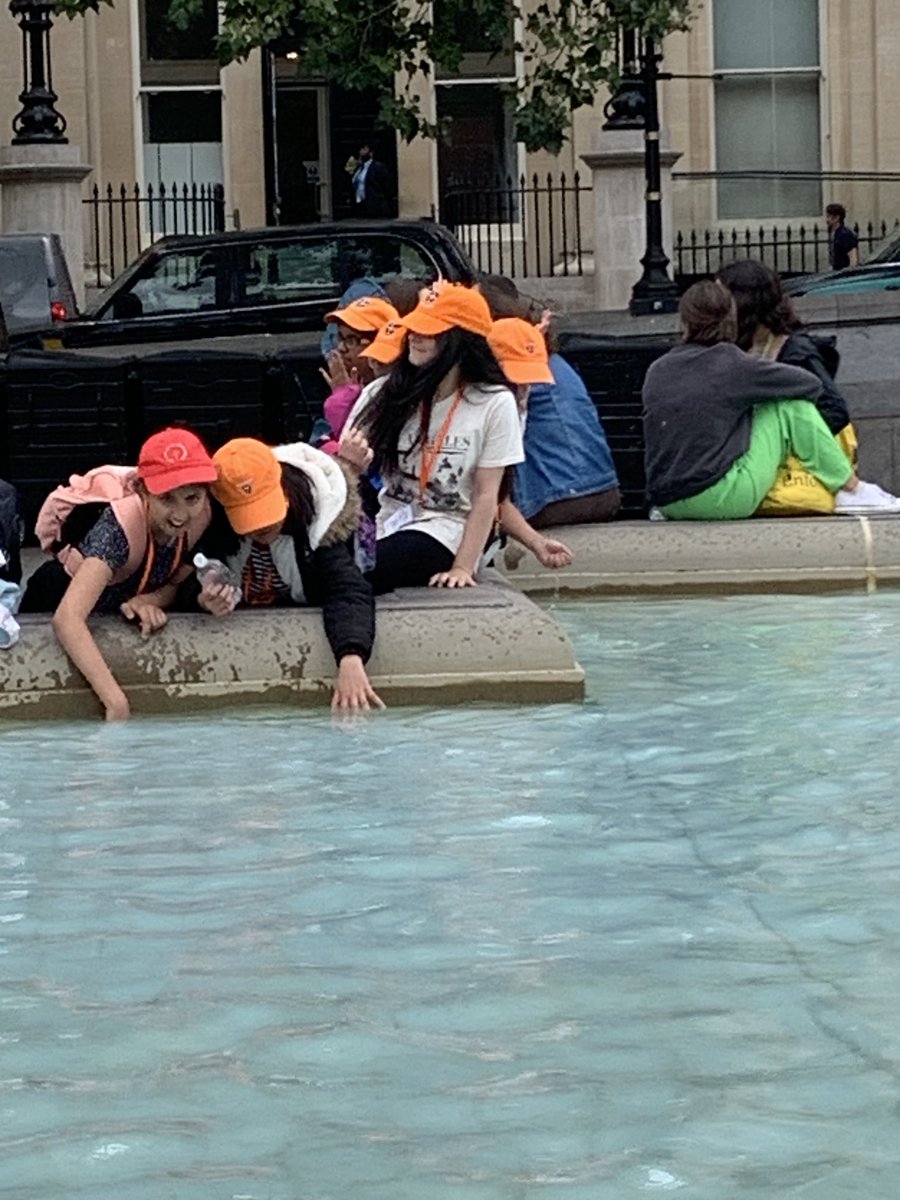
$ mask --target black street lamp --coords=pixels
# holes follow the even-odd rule
[[[644,137],[645,141],[646,206],[646,250],[641,262],[644,268],[642,276],[634,286],[629,307],[632,315],[677,312],[679,296],[677,286],[668,273],[669,260],[663,248],[661,189],[660,136],[657,88],[660,56],[652,38],[645,38],[641,64],[645,101]]]
[[[624,30],[621,36],[620,51],[623,72],[620,85],[605,107],[606,119],[604,129],[643,129],[645,145],[646,207],[646,249],[642,259],[643,275],[633,287],[629,310],[634,315],[675,312],[678,306],[678,287],[668,275],[669,260],[663,248],[661,188],[660,134],[657,87],[661,57],[652,38],[645,37],[639,63],[635,31]]]
[[[53,0],[11,0],[9,7],[11,13],[20,20],[23,38],[23,90],[18,97],[23,107],[13,120],[12,127],[15,135],[11,144],[60,144],[69,141],[65,136],[66,120],[54,107],[58,96],[53,92],[49,39],[54,7]]]

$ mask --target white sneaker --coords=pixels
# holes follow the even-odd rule
[[[856,515],[872,513],[900,512],[900,498],[886,491],[876,484],[861,480],[854,492],[842,489],[837,492],[835,500],[835,515]]]

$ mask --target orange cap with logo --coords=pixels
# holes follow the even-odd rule
[[[545,339],[540,330],[521,318],[504,318],[494,322],[488,342],[507,379],[516,384],[554,383],[554,379],[549,366],[549,358]]]
[[[460,284],[452,284],[439,281],[421,292],[416,308],[402,320],[402,324],[411,332],[422,336],[435,337],[453,328],[459,328],[486,338],[490,332],[492,324],[489,306],[484,296],[475,288]]]
[[[242,536],[281,523],[287,515],[288,505],[281,483],[281,466],[270,447],[254,438],[236,438],[228,442],[215,453],[213,460],[218,470],[218,480],[212,487],[213,495],[222,505],[235,532]]]
[[[341,322],[356,331],[362,333],[378,332],[386,323],[399,321],[399,314],[392,304],[386,300],[376,296],[361,296],[345,307],[328,313],[325,318],[326,322]]]
[[[359,352],[361,357],[368,357],[384,365],[392,364],[402,355],[408,332],[402,323],[398,320],[387,323],[378,333],[373,341]]]

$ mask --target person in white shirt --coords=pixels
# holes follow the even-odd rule
[[[515,397],[486,340],[493,324],[487,302],[478,290],[458,284],[437,283],[423,293],[416,308],[401,322],[408,331],[407,347],[390,374],[365,388],[347,422],[348,436],[359,450],[360,434],[369,445],[382,480],[377,526],[376,563],[369,579],[377,593],[404,586],[474,587],[478,564],[496,521],[503,470],[524,460],[521,429]]]

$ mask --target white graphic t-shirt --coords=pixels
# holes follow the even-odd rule
[[[398,440],[399,467],[396,472],[384,473],[377,524],[377,537],[387,536],[394,530],[390,519],[403,510],[410,512],[412,519],[401,524],[403,529],[424,532],[435,538],[455,554],[462,539],[466,517],[470,511],[476,469],[514,465],[524,460],[520,420],[515,398],[509,388],[494,386],[472,386],[465,388],[448,427],[439,453],[434,457],[424,494],[420,497],[420,476],[423,448],[421,443],[412,450],[420,434],[420,417],[418,413],[403,427]],[[433,405],[427,439],[433,446],[453,406],[455,394]],[[349,428],[372,396],[371,384],[360,397],[348,421]]]

